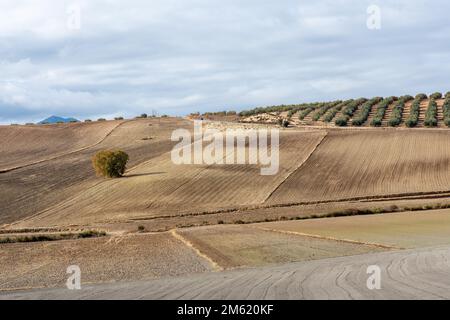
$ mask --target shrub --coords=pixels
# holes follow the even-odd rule
[[[417,94],[412,104],[410,114],[407,120],[406,121],[406,126],[411,128],[417,126],[419,120],[420,108],[421,102],[427,98],[428,97],[424,94]]]
[[[360,98],[352,102],[345,107],[342,112],[344,116],[352,117],[354,113],[360,105],[366,102],[368,100],[364,98]]]
[[[343,117],[339,117],[335,122],[335,123],[337,126],[341,126],[342,127],[347,125],[349,118],[345,116],[341,116]]]
[[[100,122],[102,122],[107,120],[104,118],[100,118],[96,120]]]
[[[334,101],[336,102],[332,102],[324,104],[320,107],[318,108],[317,113],[316,111],[312,117],[313,122],[314,121],[317,121],[329,110],[341,104],[343,102],[341,101]]]
[[[425,115],[425,123],[424,121],[425,126],[430,127],[436,127],[438,123],[437,118],[437,104],[435,100],[433,99],[431,99],[429,103],[429,105]]]
[[[277,121],[277,124],[282,127],[286,127],[285,128],[289,126],[290,123],[289,120],[281,118],[280,117]]]
[[[149,116],[145,113],[144,113],[140,115],[139,118],[146,118]]]
[[[446,93],[445,97],[446,99],[450,98],[450,91]]]
[[[97,153],[92,159],[92,163],[95,170],[98,176],[102,176],[110,178],[116,178],[121,177],[124,173],[126,169],[126,165],[129,159],[129,155],[124,152],[119,150],[115,151],[105,150]]]
[[[426,94],[422,93],[421,94],[417,94],[415,98],[416,99],[424,100],[428,98]]]
[[[310,107],[304,110],[300,113],[299,118],[300,120],[304,120],[305,117],[311,113],[314,109],[313,107]]]
[[[442,93],[436,92],[437,93],[432,93],[434,94],[430,95],[430,99],[434,100],[439,99],[443,98],[442,97]]]
[[[335,117],[338,112],[339,112],[346,106],[354,101],[353,99],[350,99],[338,105],[327,112],[324,117],[324,122],[331,122]]]
[[[446,99],[443,106],[443,110],[444,122],[449,128],[450,126],[450,94]]]
[[[87,119],[83,122],[93,122],[91,121],[93,120]]]
[[[401,97],[397,102],[392,111],[390,120],[389,120],[388,125],[394,127],[399,126],[402,120],[402,117],[405,105],[405,103],[413,99],[415,99],[411,96],[408,95]]]
[[[361,110],[357,116],[352,119],[352,125],[355,126],[360,126],[364,124],[366,122],[369,115],[372,110],[373,106],[379,103],[384,99],[380,97],[375,97],[363,104]]]
[[[118,120],[124,120],[124,118],[122,117],[116,117],[113,119]]]
[[[280,112],[294,110],[296,111],[294,113],[298,111],[303,110],[310,105],[304,104],[298,104],[296,105],[281,105],[277,106],[259,107],[249,110],[240,112],[238,116],[245,117],[255,115],[263,113]]]
[[[287,114],[288,119],[291,119],[295,112],[296,112],[293,108],[292,110],[289,110],[288,115]]]
[[[372,118],[371,126],[373,126],[378,127],[382,125],[382,121],[386,113],[388,106],[398,99],[397,98],[397,97],[392,96],[383,100],[379,105],[377,109],[377,111],[373,119]]]

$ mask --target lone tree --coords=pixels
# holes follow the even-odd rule
[[[110,178],[116,178],[121,177],[124,173],[126,169],[126,165],[129,159],[128,154],[122,151],[118,150],[113,151],[109,150],[105,150],[97,153],[92,159],[92,163],[97,175]]]

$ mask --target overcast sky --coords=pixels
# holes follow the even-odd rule
[[[92,0],[80,1],[42,0],[0,0],[0,123],[38,121],[50,115],[73,116],[81,119],[122,115],[127,117],[156,110],[161,114],[182,115],[197,111],[239,110],[257,106],[350,98],[450,91],[450,1],[382,0],[378,1],[344,0],[317,1],[265,0]],[[381,29],[369,29],[367,8],[373,4],[381,8]]]

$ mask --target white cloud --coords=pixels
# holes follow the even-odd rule
[[[366,28],[367,8],[373,1],[324,0],[319,2],[292,0],[283,1],[155,0],[150,1],[86,0],[1,0],[0,8],[0,121],[18,121],[37,120],[50,114],[86,117],[121,114],[130,116],[157,109],[160,113],[185,114],[190,112],[294,102],[339,99],[352,97],[414,93],[421,91],[450,90],[450,80],[447,76],[450,59],[450,51],[447,14],[450,4],[445,1],[428,1],[386,0],[378,3],[382,10],[382,30],[373,32]],[[81,7],[81,30],[67,29],[67,7],[75,3]]]

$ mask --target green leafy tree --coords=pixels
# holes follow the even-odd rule
[[[118,150],[103,150],[94,155],[92,159],[92,163],[97,175],[110,178],[117,178],[123,176],[126,169],[126,165],[129,159],[128,154],[122,151]]]

